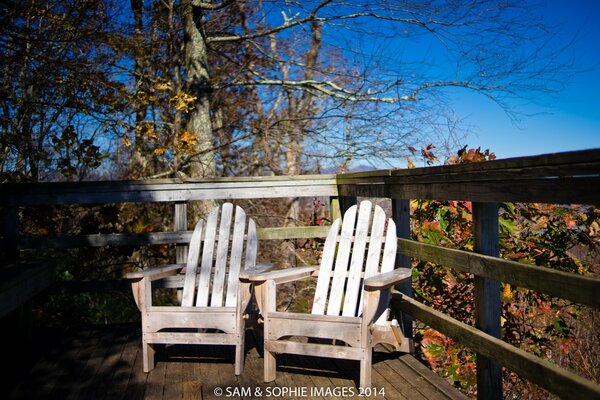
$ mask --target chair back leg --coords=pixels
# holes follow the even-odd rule
[[[147,373],[154,369],[155,362],[154,361],[155,349],[153,344],[149,344],[144,339],[142,344],[143,356],[143,372]]]
[[[244,359],[245,335],[243,328],[239,334],[240,338],[237,345],[235,347],[235,375],[240,375],[243,370]]]

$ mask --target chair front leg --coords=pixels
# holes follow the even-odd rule
[[[142,342],[143,358],[143,372],[147,373],[154,369],[155,361],[155,349],[153,344],[148,343],[144,338]]]
[[[238,336],[237,342],[235,346],[235,375],[240,375],[243,370],[245,351],[245,330],[247,317],[246,313],[251,296],[251,284],[248,282],[240,282],[239,295],[237,300],[236,332]]]
[[[372,358],[372,348],[369,344],[365,349],[364,357],[360,361],[360,371],[359,386],[362,388],[367,388],[371,386],[371,380]]]
[[[269,321],[268,316],[270,312],[276,311],[276,283],[272,280],[267,280],[259,286],[263,286],[261,293],[263,308],[262,312],[264,317],[264,382],[270,382],[276,379],[276,362],[275,353],[268,350],[269,346],[268,343],[270,334],[269,333]]]
[[[381,290],[365,290],[363,294],[363,308],[361,328],[361,347],[363,350],[363,355],[360,361],[360,371],[359,386],[362,388],[366,388],[371,386],[372,351],[372,346],[371,325],[376,317],[381,297]]]

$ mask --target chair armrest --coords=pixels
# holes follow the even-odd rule
[[[379,290],[387,288],[397,284],[411,277],[411,269],[407,268],[399,268],[392,271],[385,273],[375,275],[368,278],[364,280],[364,286],[366,290]]]
[[[318,266],[308,266],[306,267],[302,267],[292,268],[267,272],[249,273],[249,271],[245,271],[240,274],[240,279],[255,282],[259,282],[268,280],[272,280],[278,283],[284,283],[304,278],[312,275],[318,268]]]
[[[254,267],[242,270],[240,273],[240,280],[247,281],[249,281],[248,276],[260,274],[271,271],[273,268],[273,263],[259,263],[254,266]]]
[[[186,264],[171,264],[165,265],[151,267],[143,270],[126,273],[125,278],[128,279],[137,280],[147,278],[152,281],[156,280],[161,279],[168,276],[174,275],[181,270],[186,267]]]

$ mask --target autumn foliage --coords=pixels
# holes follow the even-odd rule
[[[530,290],[502,283],[502,340],[598,382],[600,373],[600,314],[597,310]],[[500,245],[502,258],[583,275],[600,276],[600,265],[598,255],[600,248],[600,210],[591,206],[512,203],[502,203],[499,212]],[[470,325],[474,324],[474,296],[472,276],[447,267],[420,261],[414,265],[414,295],[418,300]],[[412,201],[412,239],[425,243],[465,250],[473,251],[471,203],[459,201]],[[418,325],[416,338],[422,359],[450,382],[470,395],[475,393],[476,355],[467,348],[427,326]],[[548,393],[505,370],[504,388],[506,397],[547,398]],[[480,161],[494,158],[493,153],[477,149],[465,150],[451,159],[453,163]]]

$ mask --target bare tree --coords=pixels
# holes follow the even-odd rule
[[[558,89],[568,63],[560,62],[564,52],[556,44],[557,39],[531,7],[515,1],[462,1],[438,2],[382,1],[358,2],[334,0],[241,2],[224,0],[220,2],[187,1],[183,8],[189,31],[187,44],[197,50],[187,52],[188,79],[196,100],[194,113],[189,116],[188,127],[194,129],[202,146],[198,148],[205,171],[214,172],[209,116],[214,113],[207,98],[221,92],[236,94],[231,88],[254,86],[253,97],[256,101],[254,131],[256,157],[264,156],[262,167],[278,173],[296,174],[302,171],[302,158],[307,166],[330,158],[339,168],[355,160],[393,160],[408,153],[408,148],[456,134],[456,120],[451,107],[452,96],[458,90],[473,91],[510,111],[511,98],[537,95]],[[224,58],[238,68],[237,72],[214,81],[211,68],[217,58]],[[264,61],[246,62],[239,55],[251,53]]]

